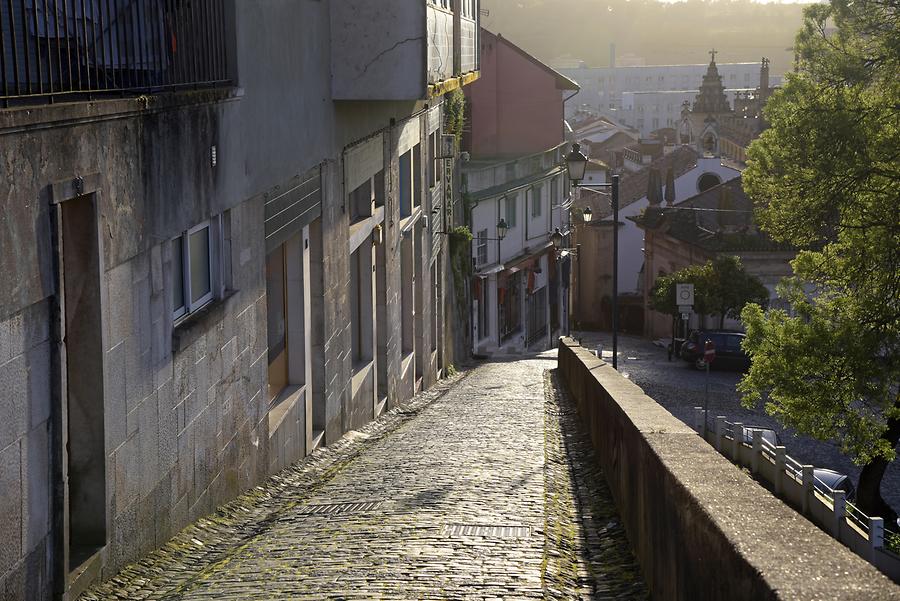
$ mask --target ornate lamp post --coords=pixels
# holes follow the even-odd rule
[[[588,158],[580,150],[580,145],[576,143],[572,145],[572,150],[566,157],[566,164],[568,176],[572,183],[573,188],[585,188],[593,190],[602,190],[611,189],[611,202],[613,214],[613,280],[612,303],[612,336],[613,368],[617,369],[618,302],[618,247],[619,175],[612,175],[610,183],[594,184],[584,184],[580,182],[584,179]],[[590,209],[587,207],[585,221],[590,220],[591,216]]]

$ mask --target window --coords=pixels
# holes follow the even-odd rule
[[[476,252],[476,261],[478,265],[483,265],[487,263],[488,259],[488,247],[487,245],[488,231],[485,229],[479,231],[477,235]]]
[[[698,188],[699,192],[703,192],[711,188],[721,184],[721,178],[717,174],[713,173],[705,173],[699,178],[698,183]]]
[[[214,239],[221,235],[219,219],[199,224],[171,241],[173,284],[173,314],[176,319],[199,309],[214,299],[214,281],[217,275],[214,265]]]
[[[504,197],[505,203],[505,220],[508,228],[512,228],[516,226],[516,201],[517,203],[516,194],[511,197]]]
[[[542,185],[535,185],[530,191],[532,199],[531,216],[534,218],[540,217],[542,213]]]
[[[507,163],[506,166],[506,181],[513,181],[516,177],[516,167],[515,163]]]
[[[267,315],[268,365],[268,396],[271,403],[288,384],[287,310],[287,294],[285,264],[285,249],[283,244],[266,257]]]
[[[282,394],[286,387],[303,385],[307,381],[305,369],[307,320],[305,313],[304,289],[308,281],[304,266],[304,234],[298,233],[266,255],[265,271],[266,283],[266,321],[268,372],[268,399],[271,406],[286,399]]]
[[[417,144],[413,150],[413,202],[414,208],[421,206],[422,200],[422,153],[421,144]]]
[[[429,135],[428,146],[428,163],[429,167],[428,172],[428,178],[429,188],[434,188],[437,182],[439,171],[439,162],[436,157],[438,156],[437,141],[437,132],[434,132]]]
[[[412,207],[412,151],[408,151],[400,157],[399,166],[399,180],[400,213],[401,217],[407,217],[411,215]]]
[[[384,171],[380,170],[373,178],[374,194],[375,207],[382,207],[385,203],[385,186]]]
[[[559,203],[559,179],[561,179],[557,176],[551,180],[550,189],[551,204],[551,208],[556,207]]]
[[[652,121],[653,123],[654,124],[652,126],[654,130],[659,128],[659,119],[660,118],[654,117]]]
[[[364,243],[355,251],[351,254],[350,261],[351,279],[350,283],[352,360],[354,365],[359,365],[367,363],[372,360],[372,330],[374,309],[372,305],[372,246]]]
[[[351,192],[349,196],[350,212],[350,222],[354,223],[372,215],[374,198],[374,190],[373,179],[371,178]]]

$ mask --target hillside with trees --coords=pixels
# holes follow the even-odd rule
[[[792,69],[794,36],[801,26],[803,5],[774,3],[764,4],[743,0],[725,2],[702,0],[668,3],[649,0],[482,0],[482,7],[490,12],[481,22],[487,29],[503,35],[546,62],[555,63],[562,60],[582,60],[589,66],[607,66],[609,58],[609,43],[615,43],[617,56],[635,55],[643,58],[647,64],[705,63],[709,61],[708,51],[714,47],[719,51],[718,62],[743,62],[759,60],[764,55],[771,59],[773,76]]]

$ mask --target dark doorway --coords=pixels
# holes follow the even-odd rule
[[[62,372],[65,424],[63,445],[66,471],[69,569],[74,570],[106,544],[107,528],[106,517],[103,353],[102,340],[101,280],[95,196],[76,197],[61,204],[61,270],[63,354]]]

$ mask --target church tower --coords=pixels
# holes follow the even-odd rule
[[[703,77],[699,95],[697,95],[693,108],[693,113],[704,113],[711,114],[728,113],[732,110],[728,103],[725,93],[721,75],[719,74],[715,60],[716,50],[712,50],[710,53],[712,57],[707,72]]]

